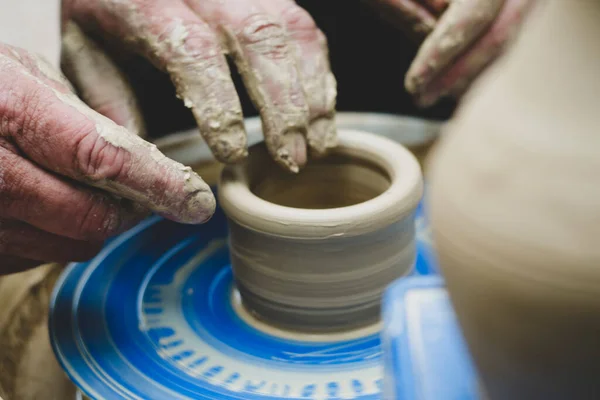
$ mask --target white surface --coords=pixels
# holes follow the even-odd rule
[[[59,66],[60,42],[60,0],[0,0],[0,42],[23,48],[42,55],[55,66]]]

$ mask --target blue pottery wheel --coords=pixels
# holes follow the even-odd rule
[[[56,286],[52,299],[49,324],[51,340],[57,358],[74,383],[88,396],[94,399],[362,399],[381,399],[383,371],[380,341],[377,327],[335,336],[295,335],[269,329],[241,310],[234,286],[228,253],[226,218],[218,209],[215,215],[207,224],[195,226],[182,225],[157,217],[150,218],[128,232],[108,242],[102,252],[93,261],[69,265]],[[417,212],[418,255],[413,274],[422,275],[433,274],[427,225],[420,206]]]

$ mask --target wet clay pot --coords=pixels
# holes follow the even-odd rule
[[[478,85],[465,101],[434,153],[431,169],[430,214],[436,248],[452,301],[488,398],[494,400],[514,400],[595,399],[600,397],[600,109],[598,97],[600,93],[600,23],[600,1],[548,1],[533,10],[513,48]]]
[[[339,147],[323,160],[311,160],[297,176],[286,172],[272,161],[262,144],[254,145],[245,164],[225,168],[222,174],[218,192],[220,204],[229,218],[231,259],[236,283],[245,308],[260,318],[277,326],[297,331],[341,331],[370,324],[378,321],[381,294],[384,288],[395,279],[411,272],[416,259],[414,213],[422,195],[422,179],[420,167],[415,157],[400,144],[377,135],[357,131],[339,130]]]

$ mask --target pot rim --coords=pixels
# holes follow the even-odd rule
[[[423,182],[421,168],[415,156],[405,147],[394,141],[376,134],[355,130],[342,129],[338,131],[339,144],[335,152],[371,162],[384,170],[391,180],[390,186],[382,193],[374,198],[361,203],[345,207],[326,209],[303,209],[284,206],[268,202],[251,192],[245,171],[246,164],[227,166],[224,170],[219,181],[218,195],[220,204],[228,217],[238,224],[252,230],[280,237],[321,240],[336,237],[351,237],[377,231],[402,219],[415,210],[422,196],[423,190]]]

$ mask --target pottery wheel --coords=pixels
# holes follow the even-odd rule
[[[207,224],[196,226],[181,225],[154,216],[128,232],[110,241],[99,255],[90,262],[70,265],[58,283],[52,299],[50,323],[51,340],[58,359],[69,376],[86,395],[95,399],[234,399],[315,398],[379,399],[382,386],[381,354],[378,325],[342,333],[314,335],[282,331],[262,323],[243,311],[233,283],[227,244],[227,228],[224,214],[219,210]],[[419,209],[418,214],[418,255],[414,273],[427,275],[430,271],[428,231]]]

